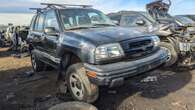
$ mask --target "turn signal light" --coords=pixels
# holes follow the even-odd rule
[[[97,74],[96,76],[96,72],[92,71],[87,71],[87,76],[94,78],[96,78]]]

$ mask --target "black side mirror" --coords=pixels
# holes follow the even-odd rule
[[[141,26],[145,25],[146,22],[144,20],[140,19],[136,21],[136,24]]]
[[[58,36],[59,34],[59,32],[54,28],[56,27],[46,27],[44,30],[45,34],[52,36]]]

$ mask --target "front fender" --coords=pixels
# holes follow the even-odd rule
[[[57,56],[61,58],[66,54],[70,54],[70,53],[75,55],[79,58],[80,58],[81,61],[87,63],[91,63],[91,64],[95,63],[94,59],[94,55],[95,47],[93,44],[86,40],[81,38],[79,39],[74,37],[70,37],[69,36],[65,37],[61,37],[63,38],[59,39],[59,42],[57,46]]]

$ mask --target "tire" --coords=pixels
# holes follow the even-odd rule
[[[40,72],[44,70],[45,64],[38,59],[35,54],[31,53],[31,61],[32,67],[35,73],[36,72]]]
[[[51,110],[96,110],[98,109],[94,106],[86,103],[80,102],[68,102],[64,103],[58,104],[48,109]]]
[[[178,59],[178,55],[174,47],[171,43],[161,42],[159,46],[167,51],[168,55],[167,61],[166,62],[164,66],[165,67],[170,67],[174,65],[177,61]]]
[[[97,85],[91,83],[86,75],[85,69],[84,68],[82,64],[78,63],[79,64],[74,64],[70,66],[67,70],[65,79],[67,82],[68,89],[70,92],[72,97],[77,101],[81,101],[89,103],[92,103],[96,101],[99,95],[99,89]]]

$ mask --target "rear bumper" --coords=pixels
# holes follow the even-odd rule
[[[125,78],[131,77],[145,72],[149,71],[158,67],[163,64],[166,60],[167,59],[167,55],[165,51],[161,49],[159,51],[152,55],[138,60],[132,61],[126,61],[109,64],[103,65],[96,65],[84,64],[84,65],[87,70],[87,71],[91,71],[96,72],[96,78],[89,77],[90,81],[95,84],[97,85],[104,86],[108,86],[112,87],[116,86],[121,85],[124,83]]]

